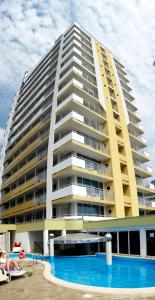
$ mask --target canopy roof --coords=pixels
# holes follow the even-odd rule
[[[71,234],[67,234],[63,236],[61,236],[54,238],[54,243],[57,244],[77,244],[88,243],[92,243],[103,242],[105,239],[105,237],[99,236],[94,234],[82,233],[73,233]]]

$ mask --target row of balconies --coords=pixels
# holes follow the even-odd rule
[[[95,76],[91,76],[93,75],[88,72],[90,71],[85,70],[85,68],[83,66],[79,65],[74,62],[69,66],[69,67],[64,70],[61,74],[62,75],[60,80],[59,82],[60,84],[62,80],[63,81],[66,78],[70,76],[70,78],[72,74],[75,74],[75,76],[81,79],[82,78],[86,83],[91,84],[93,88],[96,88],[96,80]]]
[[[10,201],[11,199],[16,197],[26,192],[31,189],[35,188],[37,186],[45,183],[46,181],[46,172],[42,172],[32,178],[26,181],[25,182],[14,189],[3,195],[2,194],[1,200],[2,198],[2,203]]]
[[[62,109],[68,105],[71,107],[72,103],[73,102],[77,104],[81,112],[81,109],[86,111],[90,115],[94,118],[96,118],[96,120],[101,119],[100,116],[106,118],[106,114],[100,104],[95,101],[95,103],[90,100],[92,99],[86,99],[86,97],[84,97],[77,95],[79,93],[74,93],[74,92],[72,93],[66,97],[61,97],[63,98],[58,99],[57,110],[58,111]],[[87,108],[89,108],[85,110],[85,107]],[[82,108],[81,106],[82,104]],[[87,110],[89,109],[89,111]],[[97,117],[96,115],[97,113]],[[103,121],[103,118],[102,119]]]
[[[90,73],[93,76],[95,76],[95,70],[93,65],[89,63],[90,62],[86,60],[77,53],[78,52],[74,50],[74,52],[72,52],[68,58],[69,59],[66,59],[61,67],[61,68],[60,72],[62,73],[63,72],[73,63],[77,64],[79,66]]]
[[[27,162],[20,168],[15,172],[13,172],[11,176],[5,180],[3,180],[2,189],[4,189],[7,185],[12,183],[14,181],[23,176],[33,168],[34,168],[44,161],[45,160],[47,159],[47,151],[43,151],[42,153],[36,155],[34,158]]]
[[[45,206],[46,198],[46,193],[45,195],[38,197],[35,198],[31,200],[27,201],[24,202],[13,207],[11,207],[7,209],[1,211],[1,217],[4,218],[9,217],[13,215],[14,216],[19,214],[26,213],[26,212],[34,210],[39,209]]]
[[[41,120],[44,114],[49,114],[52,109],[51,103],[47,108],[46,106],[42,108],[33,116],[29,122],[24,125],[25,126],[20,129],[20,131],[19,129],[17,133],[10,138],[8,143],[7,146],[9,146],[13,144],[19,137],[23,135],[24,132],[28,130],[28,128],[31,128],[33,124],[34,123],[38,121],[39,121],[40,118]]]
[[[43,111],[44,110],[44,106],[42,106],[46,99],[49,94],[49,93],[47,94],[42,96],[39,100],[37,99],[35,104],[34,102],[34,107],[30,110],[28,114],[24,114],[26,115],[11,129],[9,137],[11,134],[17,132],[27,124],[31,119],[34,115],[34,114],[38,114],[38,113]],[[35,99],[39,97],[46,88],[51,84],[50,91],[49,89],[50,93],[52,93],[54,89],[54,83],[48,83],[47,87],[46,85],[45,85],[42,90],[39,91],[39,95],[37,94],[33,99],[33,103]],[[52,105],[52,99],[50,99],[49,106]]]
[[[39,101],[37,100],[39,99],[35,99],[38,98],[38,94],[37,93],[37,97],[36,96],[32,97],[32,101],[28,101],[22,108],[21,112],[18,112],[18,114],[15,113],[12,124],[13,126],[24,114],[24,116],[31,110],[32,106],[34,106],[37,101],[37,103],[40,102],[42,98],[42,102],[43,101],[45,100],[47,96],[47,91],[46,93],[45,91],[44,96],[43,95]],[[42,83],[48,79],[49,75],[51,75],[51,72],[50,74],[48,70],[48,72],[49,74],[45,76],[44,80],[42,80]],[[41,90],[42,91],[44,90],[44,86]],[[52,73],[52,75],[55,71],[55,70]],[[37,89],[38,91],[38,86]],[[50,90],[51,92],[51,89]]]
[[[80,42],[84,43],[88,48],[92,50],[91,47],[91,43],[86,39],[82,36],[81,35],[78,31],[74,29],[72,33],[70,35],[67,40],[64,41],[63,46],[63,50],[64,50],[66,45],[68,46],[73,38],[75,38]]]
[[[103,134],[107,136],[108,135],[108,131],[106,127],[105,127],[101,124],[95,122],[87,118],[82,115],[81,115],[74,111],[72,111],[67,114],[59,118],[58,121],[55,125],[55,130],[56,130],[63,126],[63,128],[64,130],[68,123],[67,122],[71,120],[73,121],[76,120],[80,122],[81,123],[85,124],[87,126],[92,127],[90,128],[97,130],[95,131],[99,131],[99,134]],[[88,132],[89,135],[90,131],[90,129]]]
[[[19,148],[29,139],[41,129],[49,123],[50,119],[50,115],[46,115],[42,121],[40,121],[25,134],[13,147],[9,150],[5,156],[5,161],[17,151],[18,149]]]
[[[64,47],[63,45],[63,50],[65,53],[67,49],[68,50],[70,47],[70,45],[74,43],[75,44],[81,49],[82,49],[88,53],[89,55],[93,56],[93,54],[91,48],[90,48],[80,40],[76,34],[74,34],[65,45]]]
[[[30,144],[29,144],[27,148],[25,149],[16,157],[7,165],[6,165],[3,173],[5,174],[6,173],[10,170],[15,166],[23,159],[33,151],[37,148],[43,143],[48,140],[49,134],[50,133],[46,132],[45,133],[41,135],[35,140]]]
[[[88,65],[93,69],[91,70],[95,70],[94,67],[94,65],[88,60],[83,56],[81,55],[81,51],[79,50],[75,47],[73,47],[67,54],[63,59],[62,57],[61,63],[61,67],[60,71],[61,73],[63,69],[64,72],[64,70],[66,67],[66,66],[73,56],[75,56],[78,58],[76,59],[81,59],[86,62],[88,63]]]
[[[39,74],[44,70],[44,66],[48,63],[49,59],[51,61],[53,61],[58,54],[59,52],[60,45],[60,41],[57,43],[55,43],[53,48],[51,49],[50,50],[47,55],[45,55],[41,61],[42,62],[39,62],[35,68],[29,73],[27,78],[26,81],[25,85],[22,88],[22,92],[24,92],[28,85],[32,83],[34,80],[35,82],[36,77],[38,77],[38,73]]]
[[[61,95],[62,97],[62,94],[68,90],[69,91],[70,89],[72,93],[74,88],[78,89],[78,91],[82,93],[85,97],[90,97],[95,100],[98,100],[97,96],[98,97],[96,92],[91,88],[89,88],[89,86],[84,84],[78,80],[73,78],[73,79],[68,80],[68,81],[64,86],[58,93],[58,99]]]
[[[33,93],[33,90],[36,90],[36,84],[40,85],[37,83],[42,80],[42,77],[44,81],[44,75],[46,78],[46,73],[49,72],[50,69],[53,68],[52,72],[54,72],[56,70],[57,58],[58,54],[56,54],[55,57],[52,58],[54,59],[51,64],[51,60],[45,64],[41,71],[36,74],[36,77],[37,77],[35,81],[34,80],[35,78],[33,78],[32,82],[31,80],[29,84],[31,87],[31,88],[29,87],[29,89],[27,84],[27,92],[22,93],[20,97],[20,101],[17,107],[16,111],[17,113],[22,109],[25,104],[25,101],[27,97],[28,97],[30,93]],[[34,81],[34,84],[33,82]]]

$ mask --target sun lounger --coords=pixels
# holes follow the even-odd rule
[[[4,268],[0,268],[0,282],[7,282],[7,284],[10,280],[10,278],[7,274],[7,273]]]
[[[12,277],[18,277],[16,278],[21,277],[26,277],[26,271],[24,270],[11,270],[13,271],[9,271],[8,274],[11,280]]]

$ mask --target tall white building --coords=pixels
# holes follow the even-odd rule
[[[143,129],[141,121],[124,66],[110,51],[78,25],[75,24],[57,39],[54,45],[50,50],[32,71],[24,77],[19,93],[15,99],[9,121],[4,157],[4,162],[1,193],[1,214],[2,222],[11,224],[28,223],[36,220],[57,218],[76,219],[84,218],[90,220],[104,220],[108,218],[129,217],[155,213],[155,203],[152,196],[155,192],[152,186],[148,185],[146,179],[152,175],[152,169],[147,165],[150,156],[146,150],[147,142],[143,135]]]

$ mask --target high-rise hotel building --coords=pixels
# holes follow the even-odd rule
[[[146,151],[147,141],[143,136],[144,132],[126,72],[123,65],[116,56],[79,26],[75,24],[57,39],[54,45],[47,54],[29,74],[26,73],[20,88],[15,98],[9,120],[5,141],[6,145],[3,161],[3,168],[1,192],[1,217],[3,223],[23,223],[42,219],[63,218],[74,219],[83,218],[91,220],[136,216],[155,212],[155,204],[152,200],[152,195],[155,191],[147,184],[146,179],[152,175],[152,170],[147,164],[149,160],[149,155]]]

